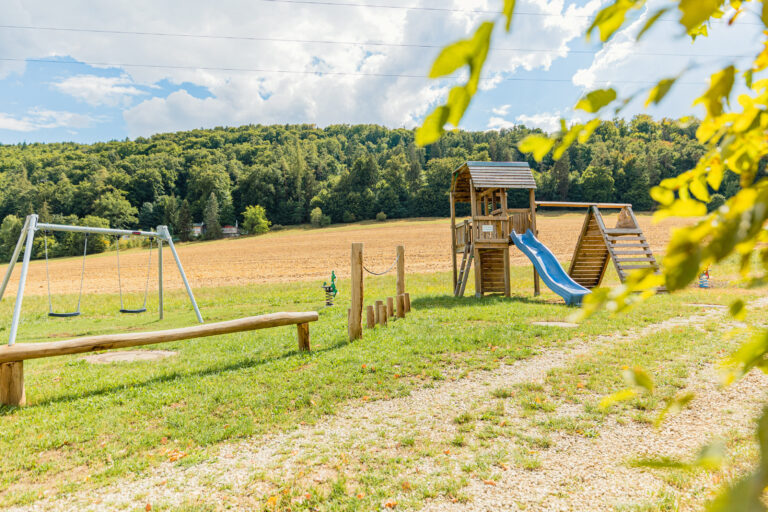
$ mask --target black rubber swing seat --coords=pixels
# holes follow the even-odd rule
[[[143,313],[147,311],[147,309],[145,308],[141,308],[137,309],[120,309],[120,313],[135,314]]]
[[[75,317],[80,315],[81,313],[78,311],[74,312],[64,313],[62,313],[49,312],[48,315],[50,317],[56,317],[60,318]]]

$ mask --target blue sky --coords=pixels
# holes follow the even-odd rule
[[[502,0],[347,0],[355,7],[255,0],[188,1],[174,4],[135,0],[56,2],[52,0],[6,0],[0,38],[0,143],[69,141],[90,142],[146,136],[165,131],[258,123],[380,123],[391,127],[415,125],[444,96],[450,83],[423,79],[440,46],[461,37],[489,15],[471,10],[497,10]],[[495,129],[523,124],[552,130],[560,119],[585,119],[585,115],[570,109],[586,90],[612,85],[625,97],[647,88],[651,81],[689,69],[664,103],[647,112],[659,118],[699,114],[689,100],[703,90],[708,73],[727,62],[746,63],[743,48],[755,48],[760,36],[760,20],[749,12],[741,17],[742,26],[714,25],[709,38],[690,43],[673,21],[677,14],[672,11],[640,45],[633,39],[647,15],[664,2],[653,0],[633,15],[633,22],[605,46],[585,42],[582,35],[592,16],[607,0],[519,0],[512,35],[497,32],[482,89],[470,108],[462,127],[476,130]],[[628,117],[644,110],[640,97],[621,114]],[[418,8],[439,7],[448,10],[432,11]]]

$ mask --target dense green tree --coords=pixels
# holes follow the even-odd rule
[[[205,205],[203,213],[203,220],[205,231],[204,238],[209,239],[217,239],[222,238],[223,234],[220,222],[220,215],[219,204],[215,192],[212,191]]]
[[[243,214],[244,221],[243,222],[243,227],[248,234],[263,234],[268,232],[271,224],[267,218],[265,209],[258,205],[247,207]]]
[[[177,224],[176,226],[177,234],[180,240],[185,242],[190,240],[192,235],[193,219],[189,203],[185,198],[182,202],[179,212]]]
[[[95,201],[93,211],[96,216],[104,218],[108,220],[111,227],[116,228],[129,228],[137,223],[138,210],[125,198],[125,192],[116,190],[112,190],[103,194]]]

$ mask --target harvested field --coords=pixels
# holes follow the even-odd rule
[[[424,273],[451,270],[449,219],[420,219],[336,226],[323,229],[292,229],[263,236],[177,245],[179,254],[192,286],[196,288],[307,280],[327,280],[333,269],[341,279],[348,275],[350,242],[365,242],[365,265],[372,270],[388,268],[394,259],[396,245],[406,245],[406,270],[410,273]],[[561,261],[570,261],[584,218],[582,213],[538,214],[539,237]],[[84,293],[116,293],[118,289],[115,254],[111,251],[87,257]],[[51,289],[53,294],[76,293],[80,284],[80,258],[65,258],[50,261]],[[143,291],[146,274],[147,255],[145,249],[121,252],[123,291]],[[638,214],[638,220],[657,256],[669,241],[671,229],[690,223],[690,219],[668,219],[658,224],[652,224],[650,215]],[[45,268],[43,260],[31,263],[25,295],[42,295],[46,293]],[[166,249],[164,263],[165,289],[183,288],[170,252]],[[524,265],[528,262],[521,252],[512,250],[511,265]],[[153,256],[150,290],[157,286],[157,259]],[[9,295],[15,295],[19,271],[17,268],[8,290]],[[606,225],[615,225],[616,215],[605,215]]]

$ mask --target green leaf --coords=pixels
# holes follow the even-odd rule
[[[536,134],[528,136],[519,143],[518,148],[522,153],[532,153],[535,160],[540,162],[544,157],[552,148],[555,142],[553,139],[543,135],[534,135]]]
[[[639,387],[653,394],[654,386],[653,380],[642,368],[636,367],[634,368],[624,370],[622,374],[626,383],[631,386]]]
[[[678,6],[682,14],[680,22],[686,29],[689,33],[707,21],[718,12],[720,7],[723,3],[723,0],[680,0]]]
[[[450,111],[447,122],[457,127],[471,101],[471,97],[465,86],[455,86],[450,91],[446,105]]]
[[[657,186],[650,189],[650,195],[655,201],[664,206],[668,206],[672,204],[675,200],[675,196],[673,191],[669,189],[664,187]]]
[[[731,303],[729,309],[731,316],[738,320],[743,321],[746,316],[746,309],[744,301],[740,299],[738,299]]]
[[[768,2],[763,1],[762,4],[761,17],[762,23],[763,21],[764,26],[768,27]]]
[[[627,388],[614,393],[610,395],[605,397],[600,401],[599,406],[602,409],[607,409],[620,402],[627,401],[635,397],[637,393],[635,389]]]
[[[429,78],[437,78],[451,74],[463,66],[468,65],[471,58],[474,47],[471,40],[461,40],[447,46],[443,49],[433,63],[432,67],[429,74]]]
[[[710,197],[705,180],[703,176],[702,176],[697,179],[694,179],[690,184],[689,188],[694,197],[700,201],[707,203],[710,201]]]
[[[667,78],[659,81],[656,85],[651,91],[645,104],[645,107],[648,107],[651,103],[658,104],[667,94],[678,78]]]
[[[450,112],[448,107],[443,105],[436,108],[430,115],[426,117],[421,127],[418,128],[415,135],[415,141],[417,145],[424,146],[435,142],[441,137],[444,132],[444,127],[448,119]]]
[[[592,33],[596,28],[599,29],[601,42],[607,41],[623,24],[626,18],[627,12],[631,9],[636,9],[644,5],[645,0],[614,0],[614,2],[606,7],[599,11],[590,27],[587,30],[587,39],[590,39]]]
[[[736,69],[731,65],[713,74],[710,80],[710,86],[706,93],[695,101],[694,105],[701,103],[706,107],[709,117],[716,117],[723,113],[723,101],[727,103],[734,83]]]
[[[473,48],[469,61],[470,71],[470,76],[466,86],[468,93],[472,96],[477,92],[482,69],[490,48],[491,35],[495,24],[491,22],[484,22],[477,30],[472,40]]]
[[[505,29],[508,33],[510,31],[514,8],[515,8],[515,0],[504,0],[503,14],[506,19]]]
[[[601,123],[601,119],[593,119],[586,124],[583,131],[579,134],[578,141],[581,144],[585,144],[589,139],[600,124]]]
[[[666,7],[657,10],[646,22],[635,39],[639,41],[642,37],[659,19],[663,15],[669,11],[672,7]]]
[[[685,408],[695,397],[693,393],[684,393],[676,396],[670,400],[668,402],[655,421],[655,425],[658,427],[668,415],[672,415],[677,414]]]
[[[611,88],[601,89],[592,91],[589,93],[576,104],[575,109],[579,109],[591,113],[595,113],[616,99],[617,95],[615,90]]]

